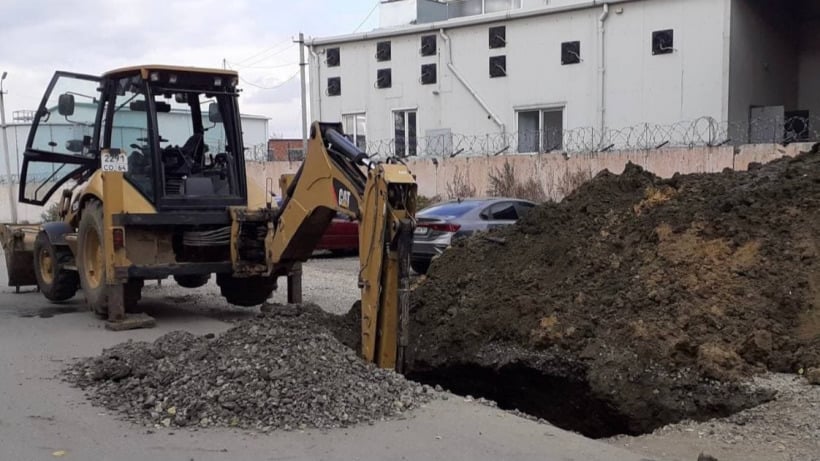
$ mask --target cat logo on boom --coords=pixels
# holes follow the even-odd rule
[[[350,208],[350,203],[351,193],[350,191],[340,187],[337,194],[338,200],[338,206],[345,208]]]

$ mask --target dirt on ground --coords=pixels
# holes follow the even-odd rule
[[[680,175],[664,180],[630,163],[621,176],[604,171],[560,203],[542,204],[514,226],[460,241],[433,262],[427,278],[413,293],[410,362],[411,376],[426,382],[437,382],[454,391],[481,395],[550,420],[554,424],[596,437],[644,433],[673,422],[726,416],[772,399],[774,391],[747,383],[749,377],[769,371],[791,373],[820,366],[820,157],[815,151],[765,165],[753,164],[748,172]]]

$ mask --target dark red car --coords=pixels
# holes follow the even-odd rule
[[[352,221],[342,214],[338,214],[333,220],[331,224],[325,232],[317,245],[316,250],[328,250],[335,254],[357,254],[359,245],[358,226],[358,222]],[[281,198],[275,198],[277,205],[281,207]]]
[[[350,220],[343,215],[337,215],[320,240],[317,246],[316,250],[329,250],[334,253],[342,254],[347,253],[357,253],[359,245],[358,222]]]

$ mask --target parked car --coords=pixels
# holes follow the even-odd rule
[[[357,254],[359,245],[359,227],[357,221],[352,221],[346,216],[340,214],[335,217],[330,225],[321,238],[316,248],[318,250],[328,250],[335,254]]]
[[[463,199],[439,203],[428,207],[416,213],[417,225],[414,235],[411,257],[411,268],[420,275],[426,273],[433,258],[443,252],[455,239],[467,236],[476,232],[513,224],[536,204],[529,201],[510,198],[482,198],[480,199]]]
[[[333,219],[330,225],[322,236],[316,247],[316,250],[328,250],[335,254],[357,254],[359,245],[359,227],[357,221],[353,221],[341,214],[337,214]],[[275,199],[278,206],[281,207],[282,201],[281,197],[276,197]]]

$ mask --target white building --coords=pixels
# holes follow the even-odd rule
[[[310,40],[311,118],[344,122],[346,132],[373,151],[412,155],[431,155],[595,149],[676,144],[779,141],[812,137],[820,111],[820,54],[820,2],[812,0],[632,0],[589,1],[573,0],[463,0],[447,2],[428,0],[395,0],[381,2],[381,28],[370,32]]]

